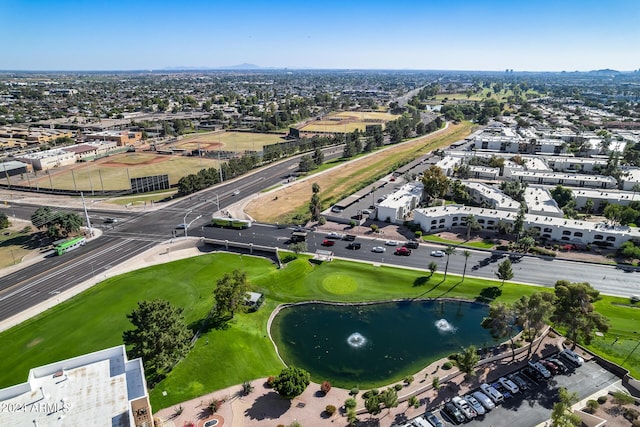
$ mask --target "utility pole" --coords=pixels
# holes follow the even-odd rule
[[[90,219],[88,213],[83,195],[83,194],[81,191],[81,196],[85,217],[89,232],[89,237],[93,237],[93,231],[91,226]]]

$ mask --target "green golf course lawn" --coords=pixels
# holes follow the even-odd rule
[[[113,346],[122,344],[122,333],[132,327],[125,316],[137,307],[139,300],[162,298],[184,309],[185,321],[195,329],[210,310],[214,301],[212,292],[218,279],[235,268],[246,272],[253,290],[266,294],[266,302],[257,312],[236,315],[225,327],[205,331],[188,355],[150,392],[153,409],[158,410],[221,388],[278,373],[282,367],[267,333],[267,321],[271,312],[281,303],[312,300],[351,302],[388,300],[398,298],[463,298],[475,300],[498,289],[497,301],[511,303],[521,296],[538,291],[543,288],[506,283],[501,289],[499,281],[487,281],[467,277],[462,283],[459,276],[450,274],[443,283],[441,273],[430,277],[428,271],[405,270],[336,260],[318,265],[311,264],[303,255],[280,270],[267,259],[229,254],[209,254],[139,270],[108,279],[68,301],[0,334],[0,352],[5,368],[0,374],[0,388],[24,382],[30,368]],[[608,332],[594,347],[605,352],[616,335],[622,339],[612,350],[614,360],[622,362],[636,343],[633,332],[640,319],[640,311],[623,298],[604,297],[596,307],[611,320],[613,334]],[[628,358],[625,368],[635,367],[631,374],[639,377],[640,351]],[[389,378],[390,383],[401,378]]]

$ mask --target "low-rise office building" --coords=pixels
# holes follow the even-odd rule
[[[74,164],[76,161],[76,157],[75,153],[61,149],[54,149],[40,152],[21,154],[23,155],[16,156],[16,160],[30,164],[34,170],[46,170],[62,166]]]
[[[0,424],[7,426],[109,426],[154,427],[152,411],[149,400],[142,359],[128,360],[124,345],[107,349],[31,369],[26,382],[0,390],[0,403],[4,409],[0,412]]]

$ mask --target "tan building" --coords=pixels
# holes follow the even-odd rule
[[[114,141],[119,146],[134,145],[142,140],[142,132],[134,131],[103,131],[101,132],[89,133],[84,135],[85,139],[89,141]]]
[[[15,159],[22,162],[30,164],[34,170],[47,170],[52,168],[74,164],[76,161],[76,154],[72,152],[61,149],[56,149],[52,150],[48,150],[40,152],[23,154],[15,157]]]

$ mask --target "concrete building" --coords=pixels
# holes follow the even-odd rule
[[[153,418],[141,359],[128,360],[124,345],[107,349],[31,369],[26,382],[0,390],[0,404],[4,410],[0,411],[0,425],[11,426],[84,426],[153,427]]]
[[[603,223],[597,223],[560,218],[542,215],[525,214],[525,229],[535,228],[541,237],[562,242],[585,244],[591,243],[614,247],[618,247],[623,243],[633,238],[640,238],[640,229],[623,226],[613,226]],[[499,221],[512,224],[517,216],[516,212],[459,205],[447,205],[436,207],[415,209],[413,213],[413,221],[421,227],[423,231],[430,233],[458,228],[466,228],[466,220],[469,215],[473,215],[478,221],[483,230],[495,230]]]
[[[566,156],[545,156],[544,158],[547,163],[554,171],[563,172],[592,172],[596,166],[603,167],[607,164],[607,159]]]
[[[474,201],[479,204],[485,203],[484,204],[491,208],[517,212],[520,208],[520,203],[510,197],[497,188],[477,182],[467,181],[463,181],[464,186],[469,190],[469,194]]]
[[[504,177],[531,184],[546,185],[560,185],[572,187],[609,189],[617,188],[617,180],[611,176],[575,174],[567,174],[551,172],[542,172],[515,170],[507,170],[505,167]]]
[[[86,141],[112,141],[116,142],[117,146],[134,145],[142,140],[142,132],[132,131],[102,131],[100,132],[88,133],[84,135]]]
[[[565,213],[561,210],[548,189],[540,186],[529,186],[525,189],[524,196],[528,213],[532,215],[542,215],[563,218]]]
[[[0,179],[4,179],[4,178],[18,175],[23,174],[28,172],[28,164],[22,162],[16,161],[8,161],[0,163]]]
[[[377,209],[377,215],[379,220],[386,221],[388,220],[393,223],[403,223],[414,208],[418,206],[422,199],[423,193],[423,184],[418,182],[404,184],[399,190],[391,194],[378,204]]]
[[[484,166],[469,165],[470,178],[490,180],[496,180],[500,175],[500,168],[495,168]]]
[[[640,168],[633,167],[623,168],[624,173],[622,177],[621,176],[622,189],[626,191],[634,191],[634,187],[640,186]]]
[[[633,192],[616,190],[604,190],[583,188],[581,189],[572,189],[573,196],[576,202],[576,208],[581,210],[589,199],[593,202],[593,212],[597,212],[600,208],[603,202],[625,206],[626,206],[633,201],[640,201],[640,192],[634,194]]]
[[[61,149],[54,149],[40,152],[23,154],[16,156],[16,160],[30,164],[34,170],[46,170],[62,166],[74,164],[76,161],[76,157],[75,153]]]

